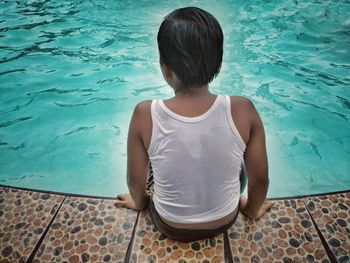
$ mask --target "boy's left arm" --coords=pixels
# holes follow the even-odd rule
[[[135,108],[130,124],[128,136],[127,149],[127,181],[130,194],[117,195],[118,200],[114,204],[137,210],[141,210],[145,207],[147,202],[145,193],[147,178],[149,171],[149,158],[142,139],[141,132],[145,127],[144,121],[145,122],[147,112],[147,103],[141,101]]]

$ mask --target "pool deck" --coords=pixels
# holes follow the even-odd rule
[[[314,196],[307,196],[274,200],[275,204],[271,211],[259,220],[249,220],[240,214],[232,227],[226,232],[214,238],[190,243],[181,243],[168,239],[158,232],[152,223],[146,210],[139,212],[128,209],[113,207],[113,199],[48,192],[35,191],[4,186],[0,186],[0,262],[169,262],[314,262],[350,262],[350,191]]]

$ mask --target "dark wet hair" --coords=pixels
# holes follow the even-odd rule
[[[159,29],[157,38],[160,57],[160,63],[174,71],[182,84],[182,88],[193,87],[199,87],[207,84],[213,80],[219,72],[221,67],[223,52],[223,32],[217,20],[209,13],[197,7],[186,7],[175,10],[165,17]]]

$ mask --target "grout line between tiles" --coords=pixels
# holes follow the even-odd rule
[[[224,235],[223,234],[224,242],[224,255],[225,263],[233,263],[233,257],[228,236],[228,232],[227,230],[223,233]]]
[[[323,235],[314,219],[311,214],[305,200],[303,200],[306,210],[307,210],[310,217],[314,226],[321,241],[325,249],[329,259],[332,263],[337,263],[337,260],[335,256],[330,248]],[[312,203],[312,200],[311,201]]]
[[[40,238],[37,243],[27,260],[26,263],[31,263],[33,261],[34,257],[39,249],[47,233],[56,217],[61,208],[63,204],[66,199],[66,197],[65,195],[57,210],[53,216],[51,220],[46,228],[44,232]]]
[[[124,260],[124,263],[129,263],[130,261],[131,254],[132,250],[133,242],[134,242],[134,238],[138,222],[141,211],[138,211],[138,212],[135,222],[133,230],[131,236],[129,244],[127,250]]]

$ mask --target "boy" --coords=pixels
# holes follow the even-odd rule
[[[208,85],[220,71],[223,53],[223,33],[217,20],[207,12],[197,7],[187,7],[175,10],[166,17],[160,27],[157,38],[159,50],[161,70],[166,81],[174,89],[175,97],[165,100],[143,101],[136,106],[130,125],[128,139],[128,168],[127,175],[130,194],[119,195],[115,204],[138,210],[142,209],[147,205],[145,191],[150,163],[154,178],[154,192],[149,204],[149,211],[152,219],[158,230],[170,238],[185,242],[212,237],[228,229],[233,223],[240,207],[242,213],[251,219],[260,218],[273,204],[265,201],[268,188],[268,168],[263,125],[254,105],[247,99],[241,97],[216,95],[209,92]],[[244,162],[248,178],[248,199],[240,197],[241,175]]]

